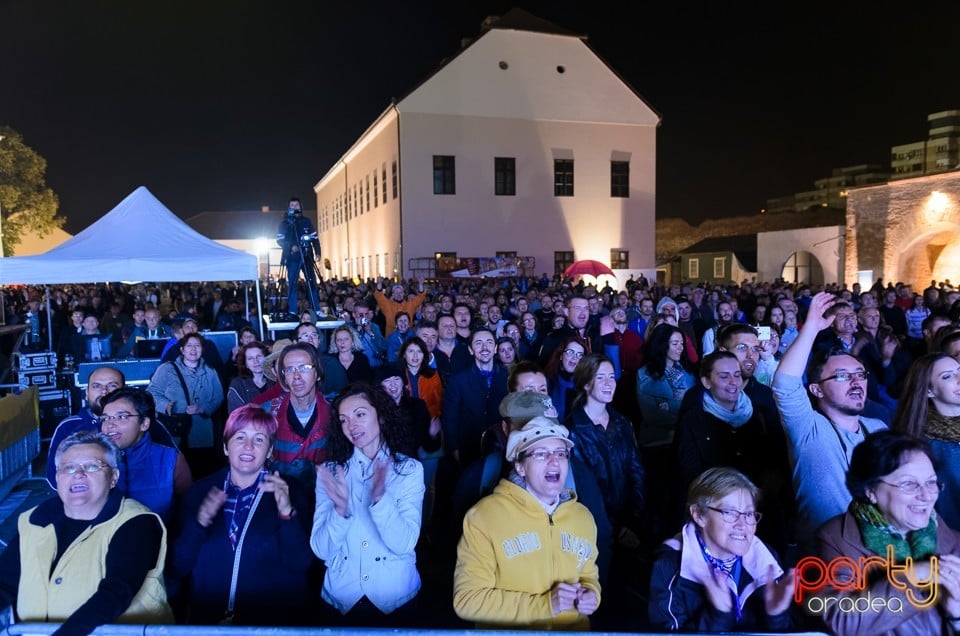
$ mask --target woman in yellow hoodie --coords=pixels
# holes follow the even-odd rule
[[[462,619],[474,621],[481,627],[589,630],[589,617],[599,607],[600,595],[597,565],[596,526],[587,508],[577,502],[566,486],[570,450],[573,445],[565,428],[549,417],[536,417],[509,436],[505,458],[515,464],[508,479],[502,480],[491,495],[483,499],[467,513],[460,542],[454,580],[454,608]]]

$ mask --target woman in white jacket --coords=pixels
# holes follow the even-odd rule
[[[358,383],[347,386],[332,405],[340,425],[331,427],[329,442],[333,461],[317,468],[317,504],[311,536],[312,551],[327,564],[321,597],[344,617],[343,624],[371,626],[382,625],[395,626],[412,612],[412,602],[421,587],[414,549],[419,539],[424,488],[422,464],[404,453],[415,447],[412,429],[404,423],[395,404],[382,387]]]

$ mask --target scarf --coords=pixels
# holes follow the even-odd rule
[[[684,381],[686,371],[679,362],[669,361],[664,370],[664,376],[673,391],[674,399],[681,399],[686,391],[687,388]]]
[[[230,542],[235,552],[242,528],[245,524],[252,504],[258,491],[259,485],[266,474],[267,470],[261,470],[255,483],[251,486],[242,489],[231,482],[229,470],[225,479],[224,488],[227,498],[223,508]]]
[[[742,621],[742,609],[739,591],[739,580],[742,569],[742,557],[736,555],[728,559],[721,559],[710,554],[700,531],[698,527],[695,534],[703,557],[712,572],[717,575],[728,577],[733,583],[734,608],[737,622]]]
[[[953,417],[942,415],[931,406],[928,407],[927,420],[924,429],[926,436],[932,439],[948,442],[960,442],[960,417]]]
[[[873,503],[855,500],[850,503],[849,512],[857,522],[864,545],[873,554],[885,557],[887,553],[887,546],[893,546],[896,563],[903,563],[908,556],[917,561],[924,560],[937,553],[937,527],[936,516],[932,515],[926,528],[910,532],[904,537],[893,528],[880,509]]]
[[[748,396],[742,391],[739,394],[735,410],[731,411],[719,405],[708,390],[703,393],[703,407],[705,412],[730,425],[734,428],[738,428],[747,422],[753,416],[753,408],[752,403]]]

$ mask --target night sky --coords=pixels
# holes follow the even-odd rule
[[[459,50],[461,37],[477,36],[482,19],[517,6],[589,38],[592,45],[663,116],[658,136],[657,216],[701,219],[759,212],[767,198],[812,188],[812,182],[836,167],[866,163],[889,164],[889,146],[925,139],[928,113],[960,107],[960,48],[954,36],[960,17],[959,3],[871,3],[801,2],[779,7],[720,4],[698,9],[696,3],[601,2],[256,2],[208,0],[179,1],[0,0],[0,123],[14,127],[48,162],[47,182],[59,196],[67,230],[75,234],[142,184],[183,218],[205,210],[280,208],[291,193],[313,202],[312,186],[382,111]]]

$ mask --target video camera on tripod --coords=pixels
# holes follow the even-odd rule
[[[308,299],[315,313],[319,314],[319,282],[322,278],[317,263],[320,253],[318,234],[308,219],[303,216],[301,210],[291,205],[281,223],[278,233],[278,241],[284,248],[281,260],[281,269],[278,283],[288,277],[288,305],[294,304],[288,310],[289,314],[295,317],[296,286],[301,269],[306,283]],[[287,270],[288,276],[284,277],[284,270]]]

